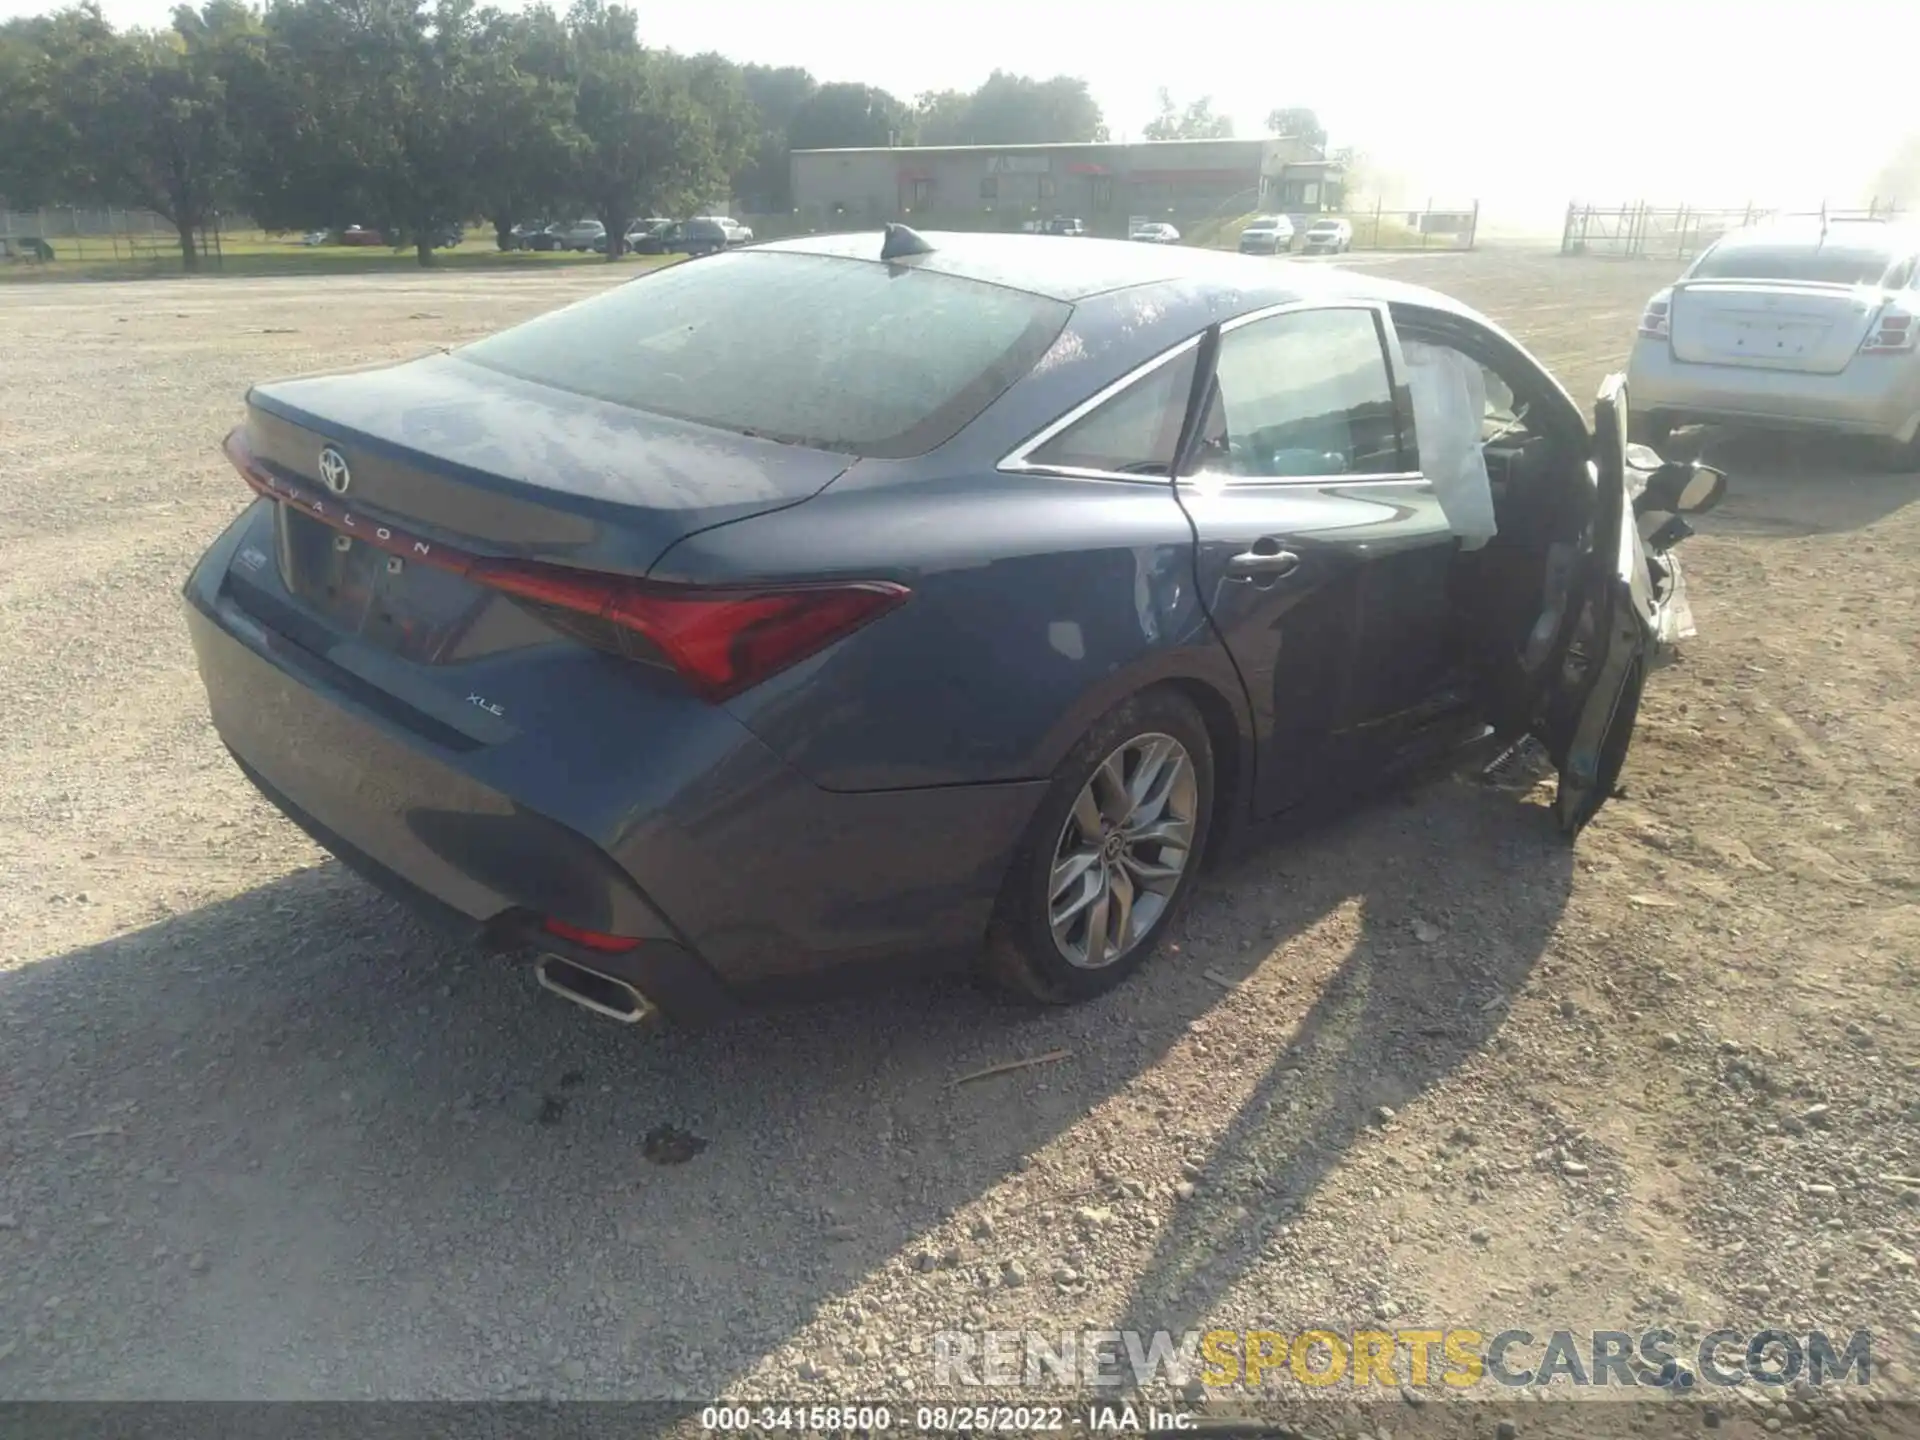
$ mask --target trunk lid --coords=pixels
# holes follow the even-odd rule
[[[642,575],[678,540],[698,530],[798,503],[829,485],[852,462],[843,455],[698,426],[519,380],[442,355],[398,367],[271,383],[250,392],[244,437],[255,467],[274,480],[276,575],[285,592],[327,628],[417,663],[442,663],[555,638],[491,590],[432,562],[443,553],[534,560],[619,574]]]
[[[1671,347],[1678,361],[1825,374],[1843,372],[1863,341],[1883,299],[1878,289],[1822,283],[1755,280],[1696,280],[1675,286],[1671,304]]]
[[[823,489],[851,464],[848,456],[700,426],[519,379],[442,354],[401,366],[269,383],[250,391],[247,430],[254,455],[282,474],[328,494],[320,469],[320,451],[331,446],[348,465],[346,488],[335,491],[336,500],[503,555],[552,559],[641,573],[676,541],[697,530],[797,503]]]

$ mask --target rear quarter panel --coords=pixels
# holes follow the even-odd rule
[[[830,790],[873,790],[1044,778],[1099,715],[1127,695],[1162,680],[1187,680],[1208,686],[1246,723],[1239,684],[1194,594],[1191,531],[1166,482],[1121,483],[990,473],[839,489],[773,515],[708,531],[674,547],[657,577],[698,582],[832,576],[899,581],[913,591],[908,603],[824,652],[728,703],[732,714],[815,783]]]

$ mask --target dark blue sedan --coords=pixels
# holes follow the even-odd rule
[[[188,618],[216,729],[248,777],[299,826],[377,884],[535,961],[547,987],[615,1018],[702,1020],[819,982],[939,960],[977,963],[1022,997],[1064,1003],[1104,992],[1149,957],[1212,851],[1332,788],[1350,789],[1470,741],[1538,735],[1560,769],[1558,820],[1576,833],[1615,786],[1646,673],[1686,629],[1673,543],[1724,487],[1723,476],[1627,449],[1621,385],[1611,381],[1589,422],[1548,373],[1492,323],[1439,294],[1327,268],[1120,242],[890,230],[734,250],[662,270],[465,347],[400,366],[259,385],[226,451],[258,498],[207,551],[186,586]]]

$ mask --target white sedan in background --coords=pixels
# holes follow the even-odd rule
[[[1858,435],[1878,441],[1903,469],[1920,466],[1920,233],[1883,220],[1772,222],[1732,232],[1704,252],[1677,282],[1648,300],[1627,374],[1638,438],[1657,447],[1677,424],[1708,422]]]
[[[1145,222],[1130,226],[1129,239],[1136,242],[1163,244],[1174,244],[1180,241],[1180,232],[1172,224],[1163,222]]]

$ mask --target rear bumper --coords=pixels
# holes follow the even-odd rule
[[[1629,404],[1639,413],[1658,411],[1675,423],[1718,422],[1797,430],[1822,430],[1909,441],[1920,427],[1920,364],[1900,357],[1858,357],[1839,375],[1807,374],[1750,367],[1688,363],[1675,360],[1666,341],[1643,338],[1636,342],[1628,369]]]
[[[365,692],[324,659],[261,623],[227,593],[225,578],[245,516],[206,555],[185,587],[187,621],[216,731],[265,797],[352,868],[431,915],[497,936],[548,915],[586,930],[642,939],[630,963],[671,970],[628,977],[673,1020],[701,1019],[738,1003],[816,990],[828,981],[881,975],[976,954],[1011,854],[1045,785],[1031,782],[853,793],[822,791],[777,757],[725,711],[679,698],[644,709],[639,691],[622,692],[631,741],[582,720],[577,734],[552,721],[538,732],[485,745],[412,722],[390,698]],[[630,957],[594,955],[592,968],[610,972]]]
[[[662,1015],[689,1029],[714,1024],[739,1015],[743,1000],[708,966],[681,944],[656,935],[631,951],[616,953],[591,951],[544,931],[532,911],[509,909],[481,925],[322,824],[235,753],[235,763],[270,803],[362,879],[407,905],[413,912],[450,937],[479,942],[491,950],[555,952],[586,967],[632,984]]]

